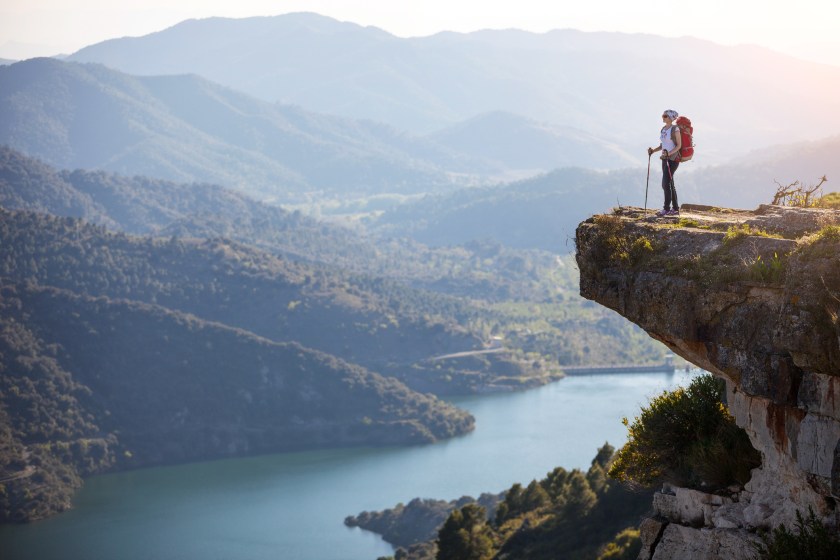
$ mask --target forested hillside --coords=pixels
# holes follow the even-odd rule
[[[417,443],[455,435],[473,428],[470,416],[420,392],[442,395],[520,389],[558,379],[563,364],[658,361],[663,348],[612,313],[582,301],[575,293],[576,273],[571,260],[549,252],[516,250],[485,241],[435,250],[408,240],[382,240],[258,202],[216,186],[176,183],[86,171],[59,171],[7,148],[0,150],[0,356],[2,439],[0,462],[2,520],[37,519],[66,508],[82,476],[112,469],[317,446]]]
[[[490,298],[532,297],[535,292],[545,289],[536,270],[556,267],[556,255],[535,251],[513,251],[497,244],[473,243],[468,247],[430,249],[408,239],[372,237],[359,227],[351,228],[316,220],[299,212],[288,212],[277,206],[265,204],[216,185],[176,183],[137,176],[131,177],[98,171],[61,171],[6,147],[0,147],[0,206],[78,218],[132,234],[150,234],[166,237],[226,238],[251,245],[288,259],[318,262],[359,274],[388,277],[437,291]]]
[[[472,429],[472,417],[430,396],[419,395],[395,381],[295,344],[276,343],[249,333],[157,306],[101,297],[94,298],[3,278],[0,293],[0,371],[3,424],[0,469],[4,490],[0,497],[0,521],[36,519],[68,507],[72,490],[80,484],[79,476],[119,468],[265,452],[336,445],[418,443],[449,437]]]
[[[504,336],[508,347],[549,357],[562,364],[580,364],[596,359],[603,363],[657,361],[663,349],[613,313],[591,305],[577,295],[577,274],[572,260],[547,251],[513,249],[498,242],[475,241],[458,246],[431,248],[406,239],[375,237],[256,202],[218,187],[161,182],[137,177],[131,179],[99,172],[58,172],[10,150],[0,151],[9,165],[0,168],[0,198],[15,207],[68,215],[64,206],[28,202],[27,192],[44,190],[41,200],[59,199],[68,192],[93,204],[87,214],[126,231],[164,233],[167,239],[185,242],[191,237],[215,240],[231,240],[262,248],[290,266],[306,266],[304,262],[325,264],[315,267],[324,277],[343,278],[340,282],[364,283],[372,301],[384,295],[386,299],[398,298],[400,307],[459,329],[467,328],[485,342],[492,336]],[[588,350],[595,347],[603,349],[597,357]],[[639,344],[631,348],[625,343],[630,338]],[[142,227],[145,219],[152,225]]]
[[[2,211],[0,230],[0,275],[97,296],[132,299],[156,304],[248,330],[275,340],[292,340],[371,367],[399,369],[438,354],[479,348],[480,342],[458,324],[467,323],[474,310],[455,299],[419,294],[414,299],[409,289],[373,279],[343,277],[326,268],[285,260],[234,242],[221,239],[189,240],[133,237],[117,234],[71,219],[60,219],[31,213]]]

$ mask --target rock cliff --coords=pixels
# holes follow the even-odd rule
[[[733,487],[725,496],[665,486],[654,498],[655,516],[642,522],[641,530],[644,547],[641,558],[737,558],[755,556],[752,547],[758,529],[794,525],[797,509],[805,514],[810,506],[826,524],[837,530],[840,493],[840,235],[840,211],[761,206],[755,212],[685,205],[680,218],[654,219],[640,209],[625,208],[581,222],[576,233],[581,295],[623,314],[682,357],[726,380],[728,408],[762,456],[762,464],[744,487]]]

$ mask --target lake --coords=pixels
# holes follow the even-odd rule
[[[676,385],[685,385],[699,370],[688,373],[619,374],[571,377],[547,386],[523,392],[462,398],[452,401],[476,416],[476,429],[472,434],[431,445],[399,448],[347,449],[281,454],[140,470],[89,478],[74,500],[74,510],[30,525],[0,527],[0,555],[5,560],[371,560],[394,551],[375,534],[343,526],[344,517],[366,510],[381,510],[417,497],[443,499],[506,490],[516,481],[525,484],[557,467],[587,469],[598,448],[606,441],[619,448],[627,438],[621,417],[634,417],[651,396]]]

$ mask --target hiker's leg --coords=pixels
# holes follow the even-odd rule
[[[674,162],[669,162],[670,166],[670,180],[671,178],[670,186],[672,205],[673,210],[679,210],[679,206],[678,201],[674,178],[675,173],[679,165],[679,161],[672,161]]]
[[[672,193],[671,183],[671,175],[669,165],[669,161],[666,159],[662,159],[662,186],[664,194],[664,208],[666,211],[670,209]]]

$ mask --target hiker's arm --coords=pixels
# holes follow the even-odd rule
[[[662,145],[660,144],[659,146],[655,148],[649,147],[648,150],[649,156],[658,151],[662,149]]]

